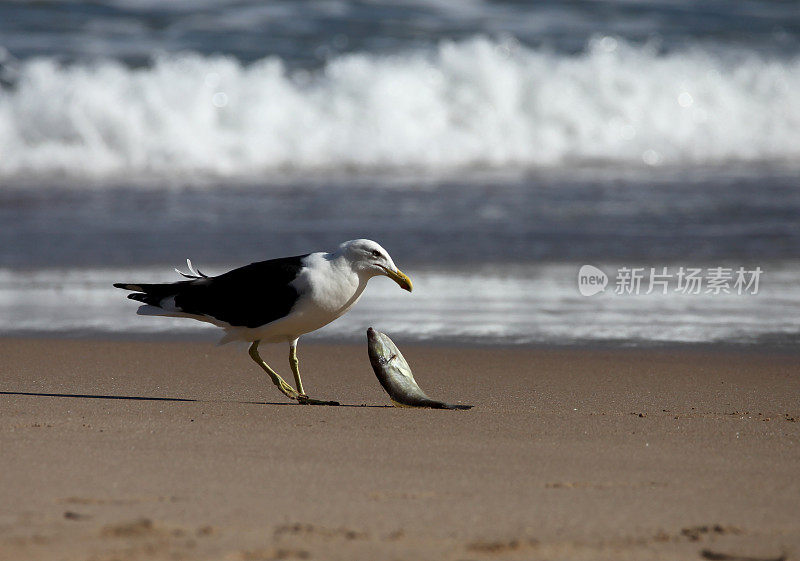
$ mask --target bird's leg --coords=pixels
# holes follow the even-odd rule
[[[323,401],[310,398],[302,392],[302,385],[299,378],[299,370],[297,370],[297,362],[296,353],[292,363],[298,385],[301,389],[300,393],[293,388],[279,375],[266,364],[260,356],[257,349],[260,341],[254,341],[248,350],[251,357],[270,377],[273,382],[279,389],[282,393],[291,399],[297,400],[300,404],[323,405],[340,405],[335,401]]]
[[[318,399],[314,399],[307,396],[305,391],[303,391],[303,382],[300,378],[300,362],[297,358],[297,338],[289,344],[289,364],[292,368],[292,374],[294,374],[294,380],[297,387],[297,391],[301,394],[296,400],[305,405],[339,405],[339,401],[322,401]]]
[[[249,349],[249,355],[270,377],[273,382],[283,394],[292,399],[300,400],[300,394],[296,391],[287,383],[273,370],[263,361],[258,352],[259,340],[253,342]]]
[[[323,405],[331,405],[335,406],[340,405],[339,402],[333,401],[326,401],[314,399],[307,396],[304,391],[299,371],[299,362],[296,351],[297,339],[296,339],[290,343],[290,351],[289,360],[292,371],[295,378],[297,389],[299,393],[298,401],[302,404]]]
[[[297,338],[290,343],[290,349],[289,358],[290,366],[294,376],[296,384],[297,390],[301,396],[305,396],[305,394],[299,371],[299,362],[296,351],[297,347]]]

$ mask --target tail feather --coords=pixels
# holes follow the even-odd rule
[[[158,306],[159,298],[156,302],[153,296],[146,293],[133,293],[126,296],[130,299],[154,306]]]
[[[143,292],[144,290],[141,285],[125,283],[114,283],[113,286],[117,288],[133,291],[139,292]]]
[[[160,307],[161,302],[166,298],[176,295],[180,289],[181,282],[177,283],[149,284],[114,283],[113,286],[121,289],[135,291],[127,296],[128,298],[151,306]]]
[[[137,309],[137,315],[150,316],[166,316],[175,315],[162,308],[157,306],[149,305],[146,304],[141,306]]]

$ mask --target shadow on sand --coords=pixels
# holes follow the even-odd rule
[[[300,404],[292,402],[272,402],[250,401],[222,400],[207,400],[187,398],[134,396],[91,394],[44,393],[38,392],[22,392],[0,391],[0,395],[9,396],[47,397],[66,398],[120,400],[171,402],[225,403],[232,403],[256,405],[295,406],[300,406]],[[341,404],[334,407],[357,407],[380,408],[391,408],[391,405],[370,405]]]

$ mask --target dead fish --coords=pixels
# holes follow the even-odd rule
[[[429,398],[419,386],[415,380],[411,370],[400,351],[387,335],[377,331],[370,327],[367,332],[369,358],[374,371],[381,385],[389,395],[393,405],[400,407],[421,407],[439,409],[456,409],[463,410],[470,409],[472,405],[449,404]]]

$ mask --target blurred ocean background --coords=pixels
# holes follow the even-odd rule
[[[188,257],[208,275],[262,259],[333,248],[343,240],[366,236],[380,241],[416,283],[412,296],[377,278],[354,310],[313,337],[359,341],[370,324],[401,340],[546,345],[704,343],[766,344],[796,348],[800,333],[800,10],[796,1],[585,0],[536,2],[467,0],[262,2],[253,0],[99,0],[91,2],[0,2],[0,332],[7,334],[179,334],[213,338],[217,331],[196,321],[135,317],[136,305],[110,282],[179,280],[172,269]],[[614,294],[612,283],[605,292],[588,298],[577,291],[577,274],[584,263],[612,273],[621,267],[761,267],[759,294]]]

